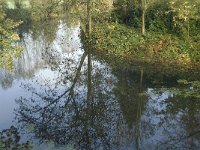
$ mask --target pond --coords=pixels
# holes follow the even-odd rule
[[[55,21],[35,24],[29,29],[23,29],[22,40],[18,43],[24,50],[22,56],[15,60],[15,68],[11,74],[5,70],[0,70],[0,149],[12,148],[16,147],[20,149],[29,147],[31,149],[107,149],[117,150],[142,149],[200,149],[200,100],[175,95],[167,90],[157,91],[162,87],[176,87],[177,81],[181,75],[174,76],[166,76],[156,73],[150,73],[140,67],[133,65],[133,68],[129,69],[117,66],[117,60],[113,60],[114,65],[108,62],[107,57],[103,58],[94,53],[84,49],[80,37],[80,25],[79,21],[72,24],[64,20],[57,20]]]

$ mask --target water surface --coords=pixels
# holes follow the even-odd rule
[[[140,67],[132,68],[131,70],[111,65],[108,61],[83,48],[80,38],[80,22],[71,23],[61,20],[39,24],[32,25],[32,28],[23,32],[23,37],[20,43],[24,50],[22,56],[15,61],[15,69],[11,74],[4,70],[0,70],[0,125],[1,137],[6,132],[10,132],[14,135],[19,135],[21,139],[11,143],[9,146],[17,147],[17,143],[26,143],[28,140],[33,150],[34,149],[118,149],[122,150],[129,149],[200,149],[200,100],[193,98],[185,98],[181,96],[176,96],[168,91],[157,92],[157,89],[164,86],[171,87],[177,86],[176,81],[179,76],[166,76],[150,73]]]

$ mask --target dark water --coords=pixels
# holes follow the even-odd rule
[[[176,96],[168,91],[157,92],[157,89],[163,86],[171,87],[176,86],[177,77],[150,74],[141,68],[134,71],[111,65],[106,59],[102,59],[93,53],[83,49],[80,38],[80,25],[78,21],[72,24],[64,21],[54,21],[49,23],[33,25],[31,29],[24,29],[23,38],[19,44],[25,49],[20,59],[15,60],[15,70],[11,74],[4,70],[0,70],[0,137],[7,137],[0,140],[0,149],[6,149],[5,144],[7,140],[7,147],[19,147],[16,143],[30,145],[32,149],[113,149],[127,150],[132,149],[193,149],[200,149],[200,100],[180,96]]]

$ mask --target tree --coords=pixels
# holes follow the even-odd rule
[[[43,1],[39,0],[33,0],[31,1],[32,13],[32,17],[37,20],[40,19],[51,19],[57,12],[59,7],[61,6],[62,0],[41,0]],[[36,17],[41,17],[39,18]]]
[[[145,19],[146,13],[148,8],[156,2],[156,0],[141,0],[141,9],[142,15],[141,16],[142,24],[141,31],[142,29],[142,34],[145,35],[146,30],[145,23]]]
[[[145,34],[146,30],[146,24],[145,26],[146,19],[145,19],[147,11],[151,5],[152,6],[156,1],[157,0],[117,0],[116,4],[117,6],[120,11],[121,12],[117,12],[121,14],[123,13],[122,18],[123,18],[123,22],[128,23],[128,16],[130,20],[131,17],[132,19],[132,20],[136,20],[134,22],[134,24],[139,24],[135,22],[140,22],[140,21],[138,21],[141,15],[141,18],[141,31],[143,35]],[[135,19],[132,18],[138,18],[136,19]],[[131,14],[131,16],[128,15]]]
[[[2,7],[4,3],[4,1],[2,0],[0,0],[0,67],[2,67],[9,70],[13,68],[13,58],[15,58],[19,56],[21,52],[21,48],[15,45],[14,42],[15,42],[21,39],[19,38],[18,34],[13,30],[18,26],[19,26],[21,22],[14,22],[13,20],[6,18],[6,16],[4,12]]]
[[[87,0],[87,21],[86,25],[87,23],[86,27],[86,31],[88,35],[89,39],[90,38],[92,27],[91,23],[92,24],[91,8],[92,6],[92,1],[91,0]]]
[[[87,0],[87,6],[86,4],[87,10],[87,30],[89,31],[87,31],[90,35],[92,28],[92,19],[101,20],[103,17],[104,21],[105,21],[105,16],[109,16],[109,14],[108,14],[111,9],[112,11],[113,0]],[[101,16],[102,18],[100,19],[101,18],[97,16]]]
[[[142,14],[142,33],[144,36],[145,32],[145,16],[147,7],[147,3],[146,0],[142,0],[141,6]]]
[[[190,20],[198,18],[197,9],[197,5],[200,4],[199,0],[170,0],[169,2],[171,7],[171,11],[172,11],[176,14],[173,19],[175,23],[175,25],[180,24],[180,22],[183,22],[187,24],[187,37],[189,40],[190,32]]]

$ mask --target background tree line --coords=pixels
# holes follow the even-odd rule
[[[42,0],[11,0],[7,1],[5,0],[1,0],[0,14],[1,34],[1,43],[0,47],[6,51],[12,47],[7,48],[5,47],[6,43],[9,45],[8,43],[17,39],[17,35],[13,40],[14,30],[15,28],[20,25],[19,21],[24,24],[31,24],[31,22],[38,21],[51,20],[55,18],[61,17],[65,17],[69,14],[78,17],[84,25],[86,25],[90,33],[92,30],[92,22],[97,23],[113,23],[123,24],[129,26],[135,30],[140,31],[144,36],[147,31],[151,34],[162,33],[172,34],[182,38],[187,41],[190,40],[194,41],[198,41],[200,36],[199,34],[200,28],[200,0]],[[13,3],[13,7],[8,6],[10,1]],[[13,56],[9,55],[9,62]],[[3,55],[3,50],[1,50],[1,55]],[[5,42],[6,39],[10,41]],[[10,34],[11,38],[8,38]]]
[[[82,18],[87,19],[83,17],[85,17],[87,13],[87,6],[90,5],[89,8],[91,12],[92,20],[100,22],[106,22],[104,21],[123,23],[133,27],[141,30],[142,34],[145,34],[146,30],[176,33],[178,34],[183,33],[188,36],[195,34],[197,29],[199,32],[200,20],[200,0],[42,0],[44,1],[36,0],[13,0],[15,5],[14,9],[9,9],[5,4],[4,9],[8,17],[21,20],[25,22],[29,22],[32,20],[51,19],[56,17],[60,15],[69,14],[69,13],[77,15]],[[26,6],[24,5],[24,1],[27,1]]]
[[[191,34],[193,34],[197,33],[197,29],[199,32],[200,20],[200,1],[198,0],[118,0],[114,5],[114,14],[113,12],[114,17],[113,18],[117,21],[132,26],[136,28],[141,28],[142,34],[143,32],[144,35],[146,30],[166,32],[177,33],[175,34],[185,33],[190,34],[190,30],[191,30]]]

